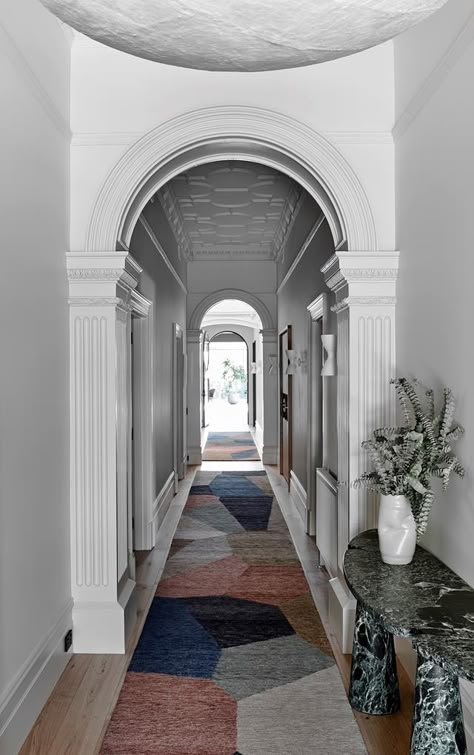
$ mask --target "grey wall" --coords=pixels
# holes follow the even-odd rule
[[[321,210],[315,201],[307,192],[303,190],[300,209],[293,224],[288,238],[285,247],[282,261],[277,265],[277,285],[279,286],[293,263],[295,258],[299,252],[316,220],[321,214]]]
[[[297,352],[306,351],[308,346],[309,315],[306,308],[319,294],[327,290],[320,268],[334,252],[334,245],[328,224],[325,220],[289,279],[278,295],[278,328],[279,332],[288,325],[292,325],[292,346]],[[299,368],[293,377],[293,470],[301,483],[306,489],[307,471],[307,420],[308,414],[307,371]],[[308,204],[304,216],[304,228],[310,229],[320,213],[313,202],[312,206]],[[299,249],[292,246],[288,251],[288,259],[294,259]],[[337,460],[331,459],[331,465],[337,473]],[[300,246],[307,234],[299,234]]]
[[[186,328],[186,295],[155,248],[139,221],[132,236],[130,248],[131,253],[144,270],[140,278],[138,290],[153,303],[153,333],[154,337],[153,350],[153,423],[154,499],[158,495],[173,469],[172,416],[172,375],[173,323],[179,323],[185,334]],[[154,232],[161,242],[161,234],[166,226],[154,226]],[[148,222],[154,221],[153,213],[147,213]]]
[[[179,251],[176,238],[170,226],[168,218],[161,205],[159,199],[152,199],[144,208],[142,214],[147,220],[153,228],[169,260],[183,281],[186,283],[187,269],[186,261]]]
[[[7,687],[11,690],[49,636],[62,642],[62,636],[56,639],[62,613],[70,613],[69,460],[69,383],[68,290],[65,253],[68,248],[69,224],[69,42],[54,18],[36,2],[3,0],[0,12],[0,99],[2,103],[0,153],[1,176],[0,185],[1,251],[2,260],[0,325],[2,344],[1,390],[0,517],[0,715]],[[30,705],[22,727],[28,727],[28,713],[35,713]],[[4,751],[17,752],[11,742]],[[36,703],[36,714],[44,701]]]

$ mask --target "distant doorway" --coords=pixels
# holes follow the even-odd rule
[[[249,362],[248,347],[244,339],[237,333],[227,331],[215,335],[209,342],[207,375],[208,405],[206,416],[210,431],[247,431],[249,426],[248,383],[248,366]]]
[[[215,335],[209,340],[207,366],[205,374],[207,383],[206,390],[208,398],[207,403],[206,418],[208,422],[206,443],[203,456],[205,461],[237,461],[260,460],[249,426],[249,351],[248,344],[242,336],[232,331],[225,331]]]

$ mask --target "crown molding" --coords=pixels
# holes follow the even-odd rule
[[[474,38],[474,9],[469,15],[465,23],[453,41],[431,72],[430,72],[398,118],[392,131],[395,142],[401,138],[425,107],[442,84],[444,80],[472,42]]]
[[[305,196],[300,185],[296,184],[292,186],[290,193],[287,198],[281,217],[279,226],[275,234],[273,257],[277,263],[283,261],[286,244],[297,217],[301,209]]]
[[[306,251],[317,234],[326,219],[324,214],[321,213],[307,236],[293,262],[285,276],[275,292],[278,296],[291,277],[304,255]]]
[[[160,189],[157,193],[159,200],[167,218],[178,245],[179,259],[183,258],[189,261],[194,258],[191,242],[185,227],[184,219],[175,194],[171,186],[167,184]]]
[[[365,306],[396,306],[396,290],[399,260],[399,251],[390,252],[336,252],[321,269],[325,279],[326,284],[336,297],[336,304],[331,310],[338,313],[350,307]]]
[[[307,309],[310,315],[312,320],[316,320],[321,319],[326,320],[328,312],[328,295],[325,293],[321,293],[316,299],[307,306]]]
[[[150,224],[142,214],[139,218],[139,222],[149,237],[153,245],[168,269],[184,293],[187,295],[188,291],[180,276],[170,261],[159,241]]]
[[[374,296],[360,297],[350,296],[343,299],[331,308],[331,311],[335,312],[336,314],[351,307],[395,307],[398,299],[394,296]]]
[[[130,302],[131,310],[133,315],[140,317],[146,317],[149,313],[150,307],[152,306],[152,302],[134,289],[131,293]]]
[[[60,134],[70,142],[72,134],[68,120],[62,114],[54,101],[30,65],[23,53],[2,23],[0,23],[0,43],[6,54],[14,67],[21,76],[38,103]]]
[[[127,251],[93,253],[87,252],[66,252],[66,265],[69,284],[69,304],[76,306],[113,306],[129,311],[131,294],[138,284],[138,279],[142,269]]]

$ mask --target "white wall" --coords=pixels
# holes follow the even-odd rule
[[[470,479],[474,470],[474,396],[472,382],[474,363],[470,331],[472,326],[470,269],[474,244],[474,231],[471,219],[474,196],[472,169],[472,134],[474,130],[474,99],[470,96],[474,66],[474,45],[472,41],[455,54],[448,52],[445,61],[452,63],[443,75],[437,73],[432,82],[436,87],[429,99],[417,101],[421,108],[403,133],[398,136],[396,147],[398,244],[401,253],[398,293],[398,372],[415,375],[438,388],[447,385],[453,389],[458,401],[457,418],[466,428],[465,437],[459,442],[458,451],[468,471],[467,480],[454,479],[447,496],[437,495],[425,543],[474,586],[474,562],[472,558],[472,541],[474,534],[474,492]],[[426,47],[433,61],[439,63],[449,44],[444,34],[449,29],[452,43],[470,14],[470,25],[474,28],[472,3],[455,1],[447,5],[443,13],[401,38],[396,44],[396,69],[401,71],[397,89],[397,99],[402,105],[407,101],[406,88],[413,90],[412,76],[407,76],[407,60],[423,57]],[[420,87],[425,71],[416,71]],[[439,46],[437,60],[432,49],[435,41]]]
[[[393,186],[393,146],[390,132],[393,122],[393,54],[392,43],[346,58],[315,66],[285,71],[246,74],[206,72],[182,69],[153,63],[113,50],[79,36],[73,47],[72,90],[72,125],[74,133],[72,156],[73,189],[71,243],[72,249],[83,250],[88,221],[98,190],[116,161],[143,134],[176,116],[197,109],[215,106],[250,106],[268,109],[288,115],[323,133],[342,153],[358,174],[374,211],[380,249],[392,249],[394,242]]]
[[[4,0],[0,12],[0,99],[2,103],[0,154],[2,180],[0,184],[1,247],[2,256],[1,301],[2,357],[0,559],[0,753],[7,755],[16,753],[64,666],[63,637],[71,625],[69,533],[69,469],[68,292],[64,254],[68,247],[69,215],[69,81],[70,37],[36,0]]]
[[[474,531],[474,489],[472,483],[474,468],[474,393],[472,385],[474,370],[474,353],[472,347],[472,282],[474,235],[472,212],[474,201],[473,165],[474,99],[472,95],[472,77],[474,69],[474,8],[471,0],[451,0],[444,9],[427,22],[403,36],[395,42],[396,92],[398,123],[396,129],[397,226],[398,246],[401,252],[397,312],[397,356],[399,374],[413,375],[440,390],[446,385],[454,390],[458,403],[456,418],[465,426],[466,434],[457,445],[457,451],[467,470],[466,479],[453,478],[448,494],[437,493],[424,544],[468,582],[474,586],[474,560],[471,553]],[[470,752],[474,752],[474,694],[472,685],[463,691]]]

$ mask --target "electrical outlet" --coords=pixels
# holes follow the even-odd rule
[[[66,634],[64,638],[64,652],[68,652],[72,645],[72,629],[70,629]]]

